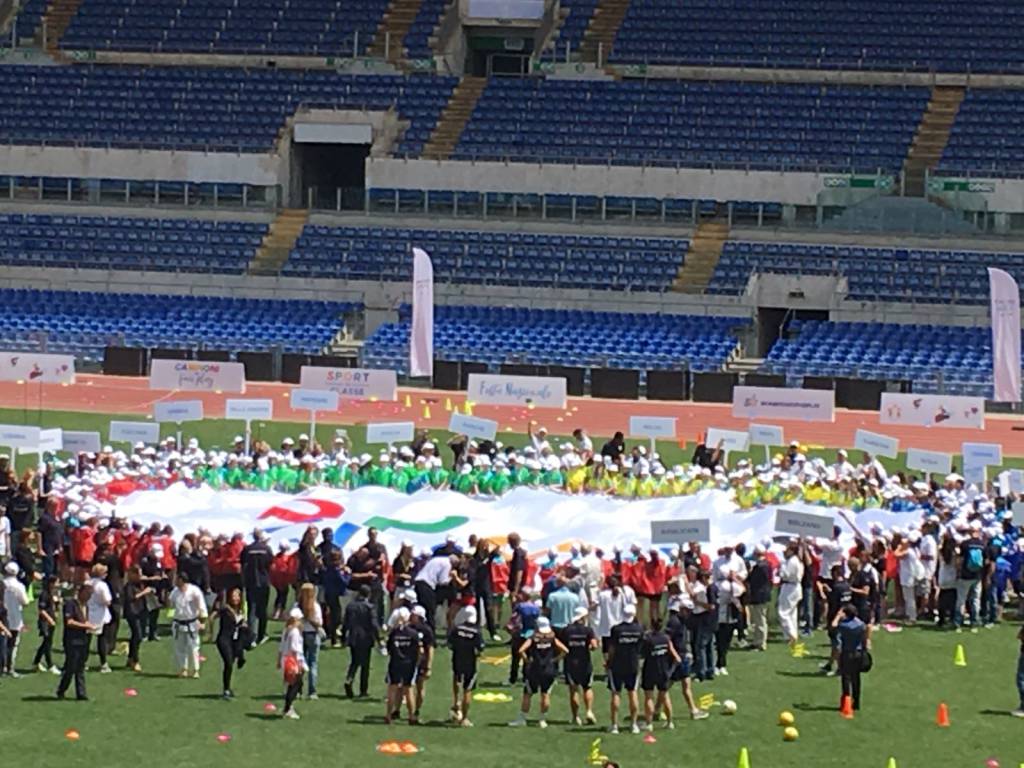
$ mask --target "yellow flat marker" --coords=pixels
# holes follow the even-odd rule
[[[714,694],[705,694],[700,697],[698,704],[701,709],[707,709],[715,705],[715,698]]]
[[[507,654],[502,656],[482,656],[479,660],[483,663],[498,666],[507,663],[511,660],[511,654]]]

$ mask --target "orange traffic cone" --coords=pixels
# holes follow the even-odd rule
[[[940,702],[937,709],[936,718],[936,725],[943,728],[948,728],[950,725],[949,713],[947,704],[944,702]]]
[[[851,696],[847,695],[843,695],[841,700],[840,715],[844,718],[849,719],[853,719],[854,715]]]

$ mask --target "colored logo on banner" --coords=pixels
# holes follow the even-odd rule
[[[261,513],[258,519],[276,519],[284,522],[296,524],[318,522],[323,520],[339,518],[344,512],[344,507],[335,502],[320,499],[298,498],[281,505],[276,505]]]
[[[469,518],[462,516],[448,516],[440,520],[432,522],[417,523],[407,522],[381,516],[376,516],[365,521],[364,526],[368,528],[376,528],[381,532],[392,529],[410,533],[433,534],[443,533],[463,525],[469,522]]]

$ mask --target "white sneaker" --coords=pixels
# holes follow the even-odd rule
[[[638,724],[639,723],[633,722],[631,726],[631,733],[634,734],[638,734],[640,733],[640,729]]]
[[[293,709],[286,711],[283,715],[284,718],[294,720],[299,720],[300,718],[299,714]]]
[[[719,675],[725,676],[729,676],[729,672],[728,672],[727,668],[723,667],[718,672]]]
[[[691,720],[701,720],[709,718],[709,712],[702,710],[695,710],[691,712]]]
[[[1020,718],[1024,718],[1024,708],[1021,708],[1014,710],[1010,713],[1013,717]]]
[[[597,723],[596,717],[592,711],[588,711],[586,715],[586,724],[593,725]]]
[[[492,637],[492,641],[496,643],[502,643],[503,639],[499,633],[495,633]]]
[[[308,695],[307,700],[311,701],[315,701],[319,700],[318,694],[314,692],[314,693]]]
[[[48,669],[44,662],[39,662],[36,667],[38,672],[44,673],[48,671]]]
[[[99,674],[108,674],[112,672],[112,670],[108,664],[104,663],[99,669]]]
[[[523,727],[527,726],[527,722],[526,718],[522,715],[521,715],[514,720],[508,723],[508,727]]]
[[[545,719],[540,719],[538,723],[539,728],[543,729],[547,729],[548,725]]]
[[[13,679],[19,679],[21,678],[21,674],[13,670],[9,672],[9,676]]]
[[[643,730],[647,731],[648,732],[653,732],[654,728],[653,722],[647,722],[643,728]]]
[[[668,720],[665,724],[665,726],[664,726],[666,730],[674,730],[675,728],[674,723],[672,720]]]
[[[618,735],[619,733],[619,727],[616,723],[615,725],[611,725],[608,730],[609,733],[614,735]]]
[[[579,727],[583,725],[583,723],[582,719],[578,716],[576,716],[573,720],[574,725]]]
[[[460,723],[460,726],[464,728],[473,728],[473,723],[467,718],[463,718]]]
[[[58,675],[62,674],[62,670],[54,664],[49,670],[50,673],[54,675]]]

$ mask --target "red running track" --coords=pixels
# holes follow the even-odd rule
[[[112,414],[150,414],[155,402],[177,399],[202,399],[206,415],[216,419],[224,413],[224,400],[230,397],[272,398],[275,403],[275,420],[308,422],[308,412],[291,410],[287,396],[292,386],[278,383],[249,383],[245,395],[164,392],[149,390],[147,379],[79,374],[72,385],[0,382],[0,408],[58,410]],[[732,417],[730,405],[570,398],[567,410],[494,406],[474,406],[473,414],[498,421],[502,431],[523,432],[531,419],[546,426],[553,434],[567,434],[575,427],[585,428],[590,434],[605,436],[619,430],[627,433],[630,415],[676,416],[680,439],[692,440],[706,428],[746,429],[749,421]],[[958,453],[964,440],[1001,443],[1005,455],[1024,456],[1024,421],[1012,416],[988,416],[985,430],[881,426],[877,412],[837,410],[835,423],[782,422],[787,440],[797,439],[806,444],[825,446],[852,446],[856,429],[869,429],[899,438],[901,449],[911,447]],[[461,408],[465,400],[464,393],[402,388],[397,402],[345,401],[338,415],[331,418],[320,415],[321,423],[360,424],[377,421],[413,420],[424,426],[443,428],[448,425],[447,401]],[[404,405],[407,395],[411,401],[409,408]]]

